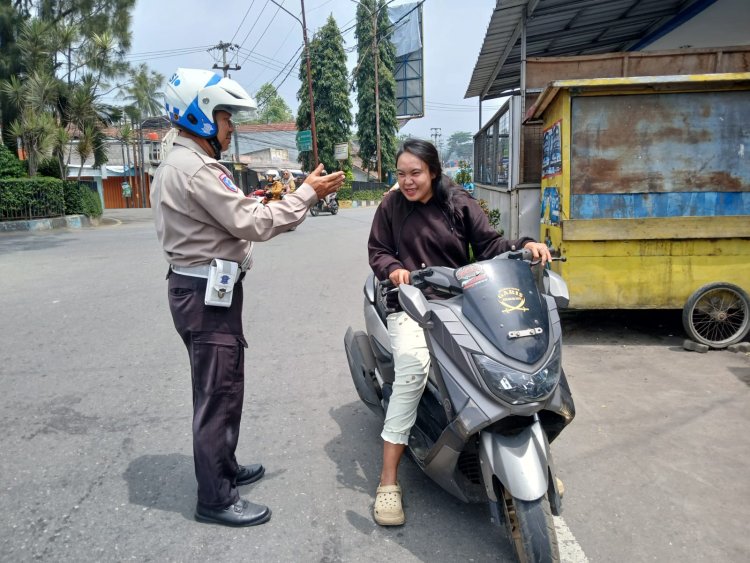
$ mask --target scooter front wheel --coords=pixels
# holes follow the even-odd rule
[[[504,490],[499,502],[502,506],[506,529],[519,563],[560,562],[558,543],[547,495],[533,501],[523,501],[512,496]]]
[[[339,207],[337,203],[333,202],[329,207],[330,212],[332,215],[336,215],[339,209]]]

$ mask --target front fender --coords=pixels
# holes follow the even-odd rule
[[[496,476],[503,486],[513,497],[527,501],[539,499],[547,492],[548,482],[549,445],[540,423],[537,419],[533,424],[512,435],[506,435],[489,432],[480,432],[480,463],[487,495],[493,501],[498,502],[493,485],[493,476]]]

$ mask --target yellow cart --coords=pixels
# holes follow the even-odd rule
[[[565,80],[550,83],[527,113],[527,122],[543,123],[543,147],[541,193],[541,237],[564,262],[555,262],[552,267],[567,281],[572,309],[683,309],[684,330],[696,341],[718,349],[743,340],[750,329],[750,98],[750,73],[716,74]]]

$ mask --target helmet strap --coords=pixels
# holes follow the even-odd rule
[[[214,151],[214,157],[216,160],[220,160],[221,154],[221,145],[218,140],[216,136],[207,139],[211,147]]]

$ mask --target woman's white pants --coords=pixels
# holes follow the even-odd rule
[[[389,402],[383,430],[381,436],[386,441],[396,444],[408,444],[409,433],[417,418],[417,407],[425,387],[430,367],[430,359],[423,329],[404,312],[390,314],[387,318],[388,332],[394,359],[395,380],[393,384],[393,392]]]

